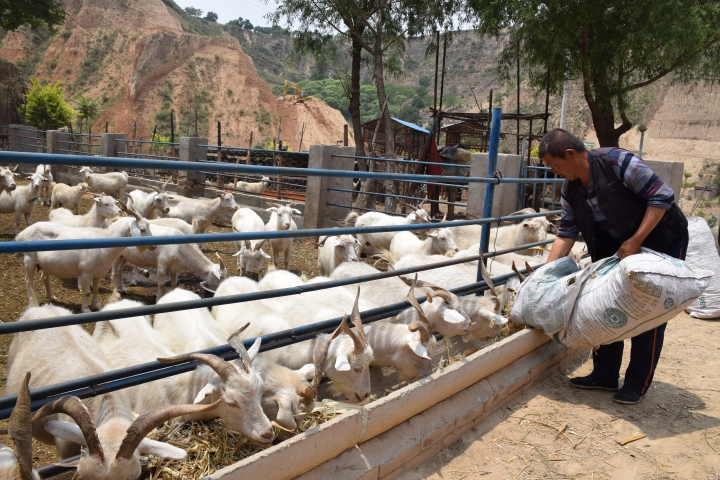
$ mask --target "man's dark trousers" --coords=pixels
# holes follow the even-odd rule
[[[623,389],[633,391],[642,395],[646,393],[652,381],[662,348],[666,324],[662,324],[654,329],[631,338],[631,347],[630,362],[626,371]],[[594,375],[613,383],[618,379],[622,361],[624,342],[620,341],[614,343],[600,346],[593,355]],[[597,257],[594,261],[614,255],[623,243],[604,232],[596,232],[597,244]],[[680,260],[685,260],[689,235],[688,237],[687,229],[678,241],[664,253]]]

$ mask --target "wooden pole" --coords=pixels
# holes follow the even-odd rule
[[[221,126],[221,122],[217,120],[217,136],[218,146],[217,161],[220,162],[222,161],[222,151]],[[222,176],[218,173],[216,178],[216,182],[218,187],[222,187],[223,183],[221,180]]]
[[[343,144],[344,146],[348,146],[349,142],[349,127],[346,123],[344,126],[343,137]],[[306,124],[303,124],[303,131],[304,129],[304,125]]]
[[[434,88],[434,98],[433,111],[435,115],[437,111],[437,86],[438,76],[439,54],[439,37],[440,35],[438,31],[436,34],[436,52],[435,65]]]
[[[517,92],[517,113],[518,117],[516,121],[516,153],[520,156],[520,121],[519,117],[520,113],[520,58],[519,43],[518,45],[516,63],[516,70]]]
[[[548,67],[546,85],[546,93],[545,110],[545,114],[543,130],[544,133],[547,133],[547,128],[549,108],[549,93],[550,89],[551,69],[549,65]]]
[[[442,64],[441,81],[440,90],[439,107],[439,111],[442,112],[443,104],[444,88],[445,68],[446,62],[446,58],[447,36],[444,37],[443,52]],[[437,129],[437,143],[439,147],[441,125],[439,122]],[[440,120],[441,123],[442,116]],[[437,205],[436,203],[432,205]]]
[[[195,123],[194,136],[197,137],[198,135],[198,123],[197,110],[197,106],[195,109]]]

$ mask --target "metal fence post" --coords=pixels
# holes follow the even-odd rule
[[[487,177],[491,177],[495,173],[497,166],[498,152],[500,135],[502,107],[494,107],[492,111],[492,116],[488,154],[487,173]],[[483,218],[492,217],[493,197],[495,183],[486,183],[484,203]],[[488,252],[490,233],[490,224],[483,224],[480,242],[481,251]],[[478,281],[482,281],[481,270],[479,265],[477,275]]]
[[[205,194],[205,174],[192,171],[184,171],[178,170],[177,193],[182,196],[203,198]],[[198,145],[208,145],[208,139],[195,137],[181,137],[180,142],[179,161],[196,162],[200,159],[207,160],[207,147],[201,147]]]
[[[9,142],[9,151],[21,151],[19,143],[20,128],[25,128],[25,126],[19,125],[15,125],[11,124],[8,128]]]

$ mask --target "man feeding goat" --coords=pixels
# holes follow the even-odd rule
[[[558,177],[565,178],[561,193],[562,216],[557,235],[548,258],[550,262],[567,255],[581,232],[594,262],[614,255],[622,258],[639,253],[641,246],[681,259],[685,258],[688,242],[687,220],[674,201],[674,192],[655,175],[641,159],[630,152],[619,148],[602,148],[588,151],[578,138],[562,129],[556,129],[549,132],[541,139],[539,155]],[[631,360],[626,372],[624,385],[614,396],[615,401],[622,404],[636,404],[649,389],[661,351],[666,323],[656,328],[632,338]],[[589,389],[618,390],[618,378],[622,360],[623,342],[600,346],[593,357],[593,372],[587,376],[572,379],[570,383],[575,387]]]

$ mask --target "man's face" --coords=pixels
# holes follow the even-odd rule
[[[565,151],[565,158],[555,157],[551,156],[548,152],[541,160],[549,167],[550,167],[555,175],[560,178],[564,178],[568,180],[575,180],[579,177],[580,171],[579,154],[575,150],[569,149]]]

